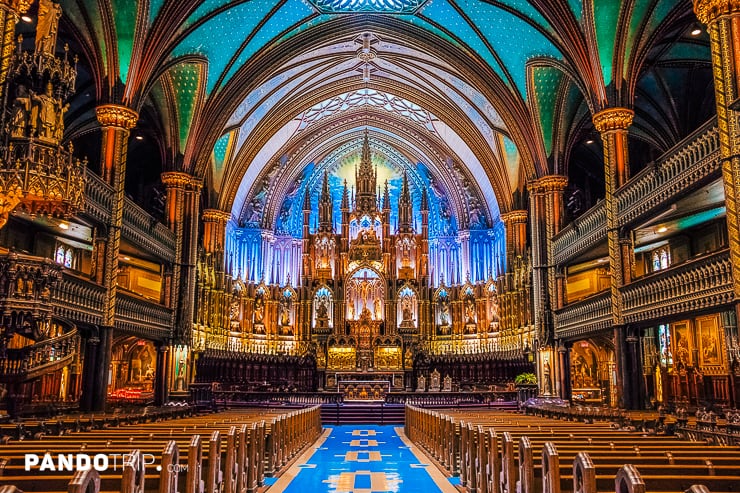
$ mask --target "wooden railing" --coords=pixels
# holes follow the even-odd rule
[[[675,146],[651,166],[646,167],[616,192],[619,225],[624,226],[650,214],[682,193],[711,176],[719,174],[720,168],[718,127],[715,120],[711,120]],[[606,219],[604,201],[598,203],[560,231],[553,241],[553,259],[556,264],[563,264],[591,248],[606,239]]]
[[[731,264],[728,249],[710,255],[699,257],[678,265],[641,278],[622,288],[625,323],[655,319],[673,315],[722,306],[731,303],[733,299]]]
[[[123,214],[122,237],[165,260],[174,261],[175,241],[175,234],[168,228],[128,198],[125,198]],[[85,214],[104,224],[110,220],[110,211],[112,210],[113,190],[94,173],[87,169],[85,190],[86,206]]]
[[[142,337],[160,339],[160,340],[169,336],[173,326],[173,311],[156,302],[119,290],[117,293],[115,314],[116,318],[116,328]]]
[[[64,332],[61,336],[44,340],[22,348],[6,350],[6,358],[0,359],[0,379],[4,382],[22,382],[36,377],[55,368],[60,368],[69,364],[79,349],[79,337],[75,326],[67,322],[55,321],[65,328]]]
[[[91,281],[65,271],[62,275],[62,279],[53,294],[53,302],[54,314],[68,319],[95,325],[102,323],[102,311],[104,302],[105,292],[103,287]]]
[[[555,324],[557,337],[569,337],[586,334],[608,327],[612,321],[611,308],[611,292],[607,291],[568,305],[560,310],[555,312]]]

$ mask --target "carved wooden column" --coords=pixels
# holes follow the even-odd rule
[[[614,327],[615,357],[618,368],[616,389],[618,407],[631,407],[631,389],[624,387],[629,385],[630,379],[625,377],[627,370],[624,323],[622,309],[623,304],[620,289],[624,284],[624,267],[618,227],[618,219],[617,202],[615,196],[616,190],[623,185],[629,177],[628,149],[627,144],[628,129],[632,123],[634,111],[624,108],[609,108],[593,115],[594,127],[601,135],[603,141],[606,190],[605,203],[607,236],[610,264],[612,323]]]
[[[179,309],[180,315],[179,322],[176,328],[176,338],[181,342],[186,344],[189,342],[194,318],[195,288],[196,282],[196,269],[198,246],[198,230],[200,199],[200,194],[202,187],[202,179],[191,177],[184,191],[183,209],[183,225],[182,266],[180,284],[180,300]]]
[[[108,368],[110,364],[113,335],[112,331],[115,324],[115,313],[121,232],[125,194],[124,188],[129,132],[136,124],[139,115],[129,108],[119,105],[103,105],[96,108],[96,115],[102,129],[101,166],[103,178],[113,189],[112,207],[109,221],[107,225],[107,235],[103,271],[104,275],[103,282],[105,293],[102,322],[100,329],[99,355],[96,361],[94,395],[92,402],[92,411],[104,410],[107,395],[108,379]]]
[[[513,273],[515,259],[519,256],[523,257],[526,253],[527,237],[527,224],[528,212],[525,210],[513,210],[501,214],[501,218],[504,223],[506,256],[505,273]]]
[[[5,86],[5,82],[7,77],[13,52],[16,46],[15,31],[15,26],[21,15],[26,14],[33,0],[0,0],[0,28],[2,31],[0,54],[0,96],[2,96],[2,91]]]
[[[561,386],[561,375],[554,344],[554,321],[553,310],[558,306],[555,270],[553,260],[553,237],[561,230],[563,219],[563,192],[567,184],[567,177],[560,175],[546,175],[533,182],[530,186],[531,200],[534,201],[535,210],[532,219],[533,242],[532,247],[533,266],[536,282],[535,288],[542,302],[534,308],[541,311],[538,329],[538,345],[540,349],[546,349],[549,355],[538,354],[538,364],[541,382],[549,372],[552,380],[551,385],[543,382],[542,392],[559,394]],[[546,363],[550,368],[550,372],[544,369]]]
[[[166,203],[165,220],[167,225],[175,235],[175,262],[172,269],[171,280],[170,298],[167,303],[174,313],[178,313],[178,309],[181,269],[181,262],[183,242],[183,220],[185,188],[190,183],[191,175],[180,172],[166,172],[161,174],[161,180],[166,189]]]
[[[740,40],[740,0],[694,0],[694,11],[699,21],[706,25],[710,39],[719,135],[726,208],[726,214],[735,299],[740,300],[740,131]],[[735,308],[740,313],[740,304]]]

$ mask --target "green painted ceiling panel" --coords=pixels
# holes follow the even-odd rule
[[[175,49],[172,55],[177,56],[196,53],[206,56],[209,61],[208,67],[207,90],[210,93],[219,77],[240,46],[258,24],[269,12],[274,5],[274,0],[254,0],[253,1],[233,7],[209,20],[190,34]]]
[[[184,150],[192,121],[196,103],[198,99],[199,80],[202,72],[202,64],[182,63],[171,68],[169,72],[172,78],[177,103],[178,113],[177,117],[180,143],[180,151]]]
[[[274,16],[270,17],[246,47],[239,55],[235,63],[229,68],[224,81],[228,81],[241,66],[246,63],[250,57],[273,40],[276,39],[280,42],[287,40],[302,30],[301,28],[294,29],[287,33],[283,32],[289,27],[295,25],[314,13],[313,9],[301,0],[288,0]],[[324,15],[319,19],[315,19],[302,26],[311,27],[329,19],[329,15]]]
[[[549,30],[550,25],[537,9],[533,7],[529,1],[525,0],[501,0],[501,3],[506,5],[517,11],[522,13],[534,23],[538,24],[542,28]],[[492,7],[486,3],[478,0],[464,0],[457,3],[466,11],[472,9],[480,9],[489,11]]]
[[[546,56],[560,58],[560,53],[538,29],[527,22],[499,8],[486,4],[474,2],[475,7],[466,7],[465,12],[472,22],[476,24],[498,55],[511,74],[522,96],[526,95],[526,71],[524,66],[529,58]],[[472,3],[466,1],[466,5]]]
[[[221,7],[230,3],[230,0],[203,0],[195,11],[188,18],[184,24],[185,28],[191,25],[215,10]]]
[[[711,53],[708,43],[707,45],[701,44],[684,42],[686,43],[675,43],[662,57],[663,60],[676,60],[697,61],[701,61],[709,64],[711,60]]]
[[[583,7],[582,0],[569,0],[569,2],[570,8],[574,15],[576,19],[580,21],[582,19],[583,11]]]
[[[559,87],[563,80],[564,75],[559,69],[551,67],[535,67],[533,70],[533,97],[539,113],[539,120],[541,128],[545,150],[548,156],[552,153],[553,136],[554,128],[554,115],[556,108],[556,100]]]
[[[439,25],[461,40],[462,43],[467,45],[469,49],[484,59],[489,65],[495,69],[497,67],[497,63],[493,55],[488,49],[481,39],[464,18],[460,16],[458,12],[450,6],[446,0],[439,0],[427,4],[420,10],[419,15],[427,18],[434,23]],[[506,81],[503,71],[497,70],[502,78]]]
[[[161,9],[165,2],[165,0],[150,0],[149,22],[152,23],[159,13]]]
[[[113,9],[113,13],[115,21],[120,78],[125,83],[127,78],[133,50],[138,8],[139,4],[138,0],[111,0]]]
[[[630,12],[629,28],[627,38],[627,42],[625,46],[625,62],[623,65],[623,72],[622,76],[626,80],[628,77],[629,62],[632,50],[645,20],[645,15],[653,2],[653,0],[637,0],[634,4]]]
[[[615,46],[615,40],[617,24],[619,20],[619,15],[621,4],[621,0],[593,0],[597,46],[599,53],[599,57],[605,86],[609,86],[613,79],[613,61]]]
[[[435,26],[420,17],[408,15],[400,15],[396,18],[402,19],[411,24],[416,25],[449,42],[455,45],[455,46],[462,47],[461,43],[456,39],[448,35],[446,32],[442,31]]]

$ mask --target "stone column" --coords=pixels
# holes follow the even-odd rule
[[[112,332],[115,325],[115,314],[121,233],[125,195],[124,187],[129,133],[138,120],[138,113],[124,106],[111,104],[96,107],[96,115],[102,131],[101,162],[102,178],[113,188],[112,206],[110,218],[108,223],[103,271],[103,285],[105,289],[102,323],[100,329],[100,339],[99,354],[94,371],[96,377],[92,407],[94,411],[104,411],[107,394],[108,378],[108,370],[110,363],[113,337]]]
[[[617,377],[617,407],[632,407],[632,390],[629,386],[630,379],[627,372],[628,363],[625,342],[625,333],[622,309],[622,298],[620,289],[624,284],[624,266],[618,226],[618,216],[617,203],[615,195],[618,188],[625,184],[629,176],[628,150],[627,143],[628,129],[632,123],[634,111],[624,108],[609,108],[593,115],[594,127],[601,135],[603,141],[605,174],[605,203],[607,238],[610,264],[612,323],[614,329],[615,359],[618,366]]]

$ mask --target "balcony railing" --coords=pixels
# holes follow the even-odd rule
[[[123,237],[130,240],[144,249],[161,257],[171,262],[174,262],[175,242],[176,238],[174,233],[160,222],[137,205],[131,199],[126,198],[123,211],[123,218],[122,233]]]
[[[123,214],[122,236],[136,245],[168,261],[174,261],[175,241],[175,236],[173,232],[136,204],[131,199],[125,198]],[[110,219],[110,214],[112,209],[113,191],[111,187],[104,182],[94,173],[87,169],[85,190],[86,198],[86,214],[102,223],[107,223]]]
[[[55,315],[80,322],[98,325],[102,323],[102,314],[105,296],[105,291],[103,287],[89,280],[74,275],[65,270],[62,276],[62,280],[53,294],[54,310]]]
[[[558,264],[563,263],[569,259],[575,257],[579,254],[596,245],[606,238],[606,221],[605,208],[603,202],[600,202],[574,221],[560,232],[554,239],[553,249],[554,253],[554,262]]]
[[[695,258],[684,263],[639,279],[622,288],[624,322],[630,323],[655,319],[717,307],[731,303],[733,299],[732,276],[729,250],[726,249],[709,255]]]
[[[79,349],[79,338],[76,327],[69,323],[64,323],[66,330],[64,334],[59,337],[49,339],[18,349],[6,349],[6,358],[0,359],[0,380],[7,382],[22,382],[37,377],[42,374],[67,365],[72,361]]]
[[[173,322],[173,315],[171,310],[156,302],[119,289],[117,293],[116,304],[116,328],[145,338],[164,339],[169,337]],[[102,323],[105,292],[104,288],[89,280],[77,276],[68,272],[64,272],[62,280],[53,296],[55,315],[69,319],[96,325]]]
[[[610,326],[612,322],[612,315],[611,292],[607,291],[568,305],[555,313],[555,329],[558,338],[568,338],[592,333]]]
[[[718,173],[720,169],[718,128],[715,120],[711,120],[662,156],[655,164],[644,169],[616,192],[619,225],[623,226],[652,213],[664,204],[669,202],[681,193],[710,176]],[[605,207],[603,201],[597,204],[567,226],[553,239],[554,263],[562,264],[576,257],[606,239],[606,222]]]
[[[618,190],[616,194],[619,214],[619,226],[624,225],[643,217],[671,199],[677,194],[700,182],[709,175],[719,172],[720,167],[719,148],[719,132],[716,121],[712,120],[699,129],[686,139],[677,145],[652,166],[644,169]]]
[[[116,328],[145,338],[162,339],[169,337],[173,326],[173,313],[171,309],[167,308],[156,302],[119,290],[117,294],[115,315],[116,319]]]

